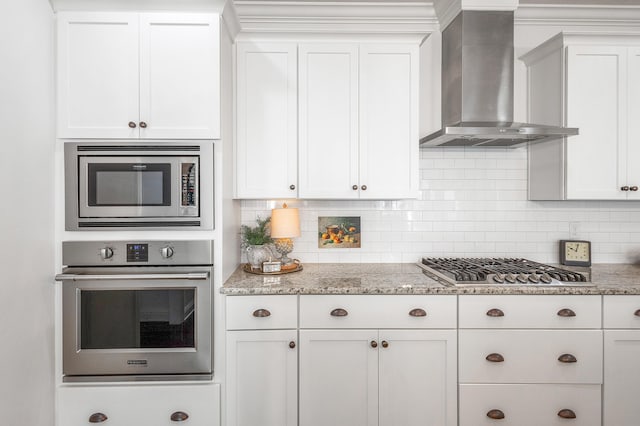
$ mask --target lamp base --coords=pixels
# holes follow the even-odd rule
[[[292,239],[288,238],[280,238],[275,240],[274,245],[276,250],[282,255],[281,259],[280,259],[283,265],[288,265],[293,263],[293,259],[289,258],[288,255],[293,249],[293,243]]]

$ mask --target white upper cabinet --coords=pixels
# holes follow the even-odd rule
[[[286,44],[237,43],[237,96],[236,197],[241,198],[371,199],[390,199],[415,198],[418,193],[418,46],[411,44],[364,44],[341,42]],[[291,139],[292,131],[297,131],[297,139]],[[297,153],[297,160],[292,163],[292,156]]]
[[[640,44],[640,37],[598,35],[560,34],[522,57],[528,67],[528,83],[529,121],[541,124],[563,125],[579,128],[579,135],[570,137],[565,140],[531,145],[529,149],[529,200],[623,200],[640,198],[640,174],[635,160],[640,152],[640,147],[631,128],[640,111]]]
[[[298,194],[297,185],[297,45],[293,43],[260,43],[238,42],[236,54],[237,68],[237,124],[235,157],[236,161],[236,197],[241,198],[296,198]]]
[[[419,163],[418,126],[418,46],[382,45],[361,45],[360,53],[360,198],[377,199],[406,198],[416,198],[418,191]]]
[[[219,27],[218,14],[136,13],[94,13],[75,12],[58,14],[58,138],[216,139],[220,137]]]
[[[626,89],[623,83],[627,80],[626,55],[626,48],[611,46],[568,46],[567,51],[567,126],[580,128],[580,135],[568,139],[566,148],[567,162],[566,190],[568,199],[625,199],[627,194],[619,189],[626,182],[626,133],[624,123],[627,116]]]
[[[324,44],[299,45],[299,167],[300,187],[299,194],[301,198],[325,198],[342,199],[357,198],[359,186],[358,167],[359,160],[358,145],[358,44]]]

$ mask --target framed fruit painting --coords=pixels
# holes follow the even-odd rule
[[[361,217],[338,217],[328,216],[326,217],[318,216],[318,247],[327,249],[346,248],[360,248],[361,244]]]

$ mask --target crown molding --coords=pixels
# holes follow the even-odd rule
[[[432,2],[427,0],[398,2],[388,1],[384,2],[374,1],[355,2],[343,1],[285,1],[239,0],[235,4],[243,33],[283,33],[332,34],[393,34],[409,36],[421,40],[433,32],[440,29]]]
[[[227,1],[221,15],[221,18],[224,25],[224,28],[228,34],[231,40],[235,40],[236,37],[241,30],[241,26],[234,3],[231,1]]]
[[[521,25],[555,25],[567,27],[568,26],[605,26],[609,27],[622,26],[636,26],[640,25],[640,6],[613,6],[591,5],[567,5],[545,4],[523,4],[516,10],[514,18],[516,24]]]

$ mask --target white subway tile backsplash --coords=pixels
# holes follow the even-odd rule
[[[287,200],[288,206],[300,208],[302,235],[296,239],[292,255],[304,262],[416,262],[423,256],[516,256],[544,262],[555,262],[558,258],[557,240],[572,238],[592,240],[593,261],[621,263],[640,260],[640,201],[527,201],[527,149],[434,148],[420,150],[420,192],[417,200],[355,201]],[[360,249],[318,249],[318,216],[361,216],[362,242]],[[241,214],[242,223],[252,225],[257,217],[265,218],[271,214],[271,209],[282,204],[282,200],[243,200]],[[576,236],[569,235],[571,223],[577,223]]]

